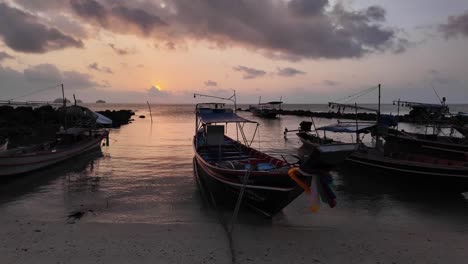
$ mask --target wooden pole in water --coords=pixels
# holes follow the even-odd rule
[[[151,107],[149,103],[149,101],[147,101],[147,104],[149,108],[150,113],[151,123],[153,122],[152,115]]]

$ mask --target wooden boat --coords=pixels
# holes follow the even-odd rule
[[[89,131],[85,133],[77,133],[82,129],[70,129],[57,135],[57,140],[34,146],[12,149],[0,152],[0,177],[7,177],[22,174],[24,174],[50,166],[65,160],[72,158],[89,151],[100,148],[102,140],[108,136],[108,131]]]
[[[281,110],[281,105],[284,103],[280,101],[272,101],[270,102],[264,103],[260,103],[260,101],[258,105],[253,106],[253,105],[249,106],[249,109],[252,114],[256,116],[264,118],[273,119],[277,117],[279,110]]]
[[[405,149],[409,152],[422,152],[427,154],[432,153],[436,154],[439,153],[445,153],[448,155],[459,153],[468,153],[468,139],[463,137],[459,137],[443,136],[435,134],[424,134],[410,133],[402,131],[394,130],[389,130],[384,136],[386,142],[390,144],[399,145],[399,149]]]
[[[327,139],[326,132],[344,133],[363,133],[375,126],[375,123],[358,123],[340,122],[336,124],[317,128],[316,127],[312,133],[311,127],[314,123],[312,118],[312,122],[301,122],[299,130],[285,130],[285,133],[294,131],[298,131],[297,136],[303,144],[304,156],[308,158],[312,158],[317,162],[316,166],[330,169],[343,163],[350,154],[357,150],[359,143],[346,143],[328,138]],[[319,136],[319,131],[323,131],[323,136]]]
[[[442,157],[436,157],[432,155],[422,154],[416,154],[405,152],[396,152],[386,153],[373,148],[366,148],[364,147],[349,156],[347,160],[355,165],[377,171],[381,171],[385,174],[390,175],[395,178],[399,178],[409,182],[415,182],[421,185],[431,185],[437,187],[441,187],[463,191],[468,190],[468,160],[464,159],[449,159]]]
[[[242,204],[247,206],[266,216],[271,217],[278,213],[304,191],[288,174],[291,164],[256,150],[250,147],[242,128],[246,123],[259,124],[236,115],[231,109],[225,109],[224,104],[214,103],[212,104],[196,104],[196,129],[193,141],[195,156],[194,163],[195,173],[206,186],[209,191],[224,201],[232,203],[238,199],[242,189],[245,190]],[[244,140],[243,144],[225,135],[225,125],[233,122]],[[311,177],[299,176],[301,181],[309,186],[311,182]]]

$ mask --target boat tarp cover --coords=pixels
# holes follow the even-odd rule
[[[239,116],[236,114],[232,112],[202,112],[198,115],[200,115],[201,120],[204,124],[219,123],[258,123]]]
[[[369,129],[375,126],[375,123],[358,123],[356,127],[356,123],[348,122],[346,123],[339,123],[322,127],[316,129],[319,130],[342,133],[357,133],[355,132],[361,133],[365,133],[369,132]]]
[[[106,125],[112,125],[113,121],[105,116],[101,114],[95,112],[93,113],[97,116],[96,123]]]

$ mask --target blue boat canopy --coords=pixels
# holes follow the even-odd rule
[[[199,112],[199,115],[202,123],[206,124],[219,123],[257,123],[257,122],[249,120],[239,116],[236,114],[230,111],[225,111],[225,109],[217,109],[219,110],[203,111],[203,110]]]
[[[341,133],[368,133],[370,129],[376,126],[376,125],[377,124],[368,122],[364,123],[358,123],[356,126],[356,123],[351,122],[348,122],[344,123],[339,123],[322,127],[316,129],[319,130]]]

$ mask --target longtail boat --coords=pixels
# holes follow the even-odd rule
[[[207,188],[213,195],[231,203],[235,202],[243,194],[242,204],[249,207],[266,216],[271,217],[275,215],[305,191],[310,193],[310,188],[313,177],[303,170],[296,174],[296,170],[291,170],[291,164],[250,147],[255,135],[255,131],[252,140],[248,141],[243,130],[244,125],[249,123],[258,126],[257,122],[251,121],[239,116],[230,109],[226,109],[224,104],[218,103],[196,104],[196,121],[195,134],[193,141],[195,155],[194,162],[195,175]],[[332,178],[322,178],[320,184],[322,190],[326,190],[322,199],[334,206],[334,195],[329,186]],[[227,124],[234,124],[244,142],[242,143],[225,135]]]

